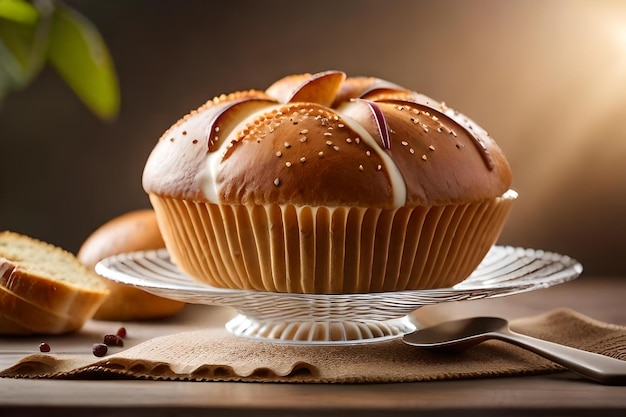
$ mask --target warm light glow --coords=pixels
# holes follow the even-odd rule
[[[582,206],[586,204],[580,197],[585,192],[598,196],[611,193],[622,187],[625,169],[622,161],[626,156],[626,139],[621,115],[626,104],[626,9],[619,4],[604,2],[577,2],[578,8],[558,11],[561,19],[552,21],[553,34],[566,33],[561,49],[554,49],[552,43],[544,50],[538,42],[535,52],[544,72],[538,73],[536,84],[544,88],[534,90],[534,99],[528,106],[530,117],[521,112],[515,115],[537,129],[544,138],[539,147],[529,150],[524,140],[517,141],[510,147],[517,146],[518,153],[510,152],[511,158],[520,168],[530,164],[529,153],[532,157],[532,169],[514,171],[521,197],[516,205],[517,213],[520,219],[534,218],[541,219],[543,215],[536,215],[541,202],[558,201],[557,206]],[[521,235],[539,233],[535,230],[546,230],[545,239],[551,239],[553,231],[549,224],[541,225],[531,232],[527,232],[528,221],[508,224],[508,232]],[[520,137],[532,136],[532,130],[520,128]],[[535,103],[549,104],[536,111]],[[545,72],[550,82],[540,83]],[[557,213],[565,219],[568,213]],[[545,214],[545,219],[550,219],[552,214]]]
[[[618,32],[618,39],[624,49],[625,53],[626,51],[626,23]]]

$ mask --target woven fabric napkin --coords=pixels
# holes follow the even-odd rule
[[[0,377],[29,378],[98,379],[120,378],[166,380],[325,383],[368,383],[401,382],[538,374],[563,370],[559,366],[522,349],[500,341],[488,341],[459,354],[436,353],[408,346],[398,339],[383,342],[342,346],[308,346],[281,344],[235,337],[220,327],[204,330],[197,330],[157,337],[100,359],[88,354],[76,355],[32,354],[0,373]],[[569,309],[556,309],[541,315],[513,320],[512,329],[529,335],[626,360],[626,327],[603,323]]]

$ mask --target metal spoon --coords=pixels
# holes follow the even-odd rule
[[[403,336],[403,340],[406,344],[422,348],[442,349],[458,351],[463,350],[489,339],[497,339],[509,342],[526,349],[552,361],[586,378],[599,383],[619,385],[626,383],[626,362],[603,355],[581,350],[517,333],[510,330],[507,320],[496,317],[475,317],[446,322],[414,331]]]

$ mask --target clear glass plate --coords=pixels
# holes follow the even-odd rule
[[[582,271],[582,265],[573,258],[552,252],[508,246],[494,246],[474,272],[465,280],[451,288],[374,293],[346,294],[305,294],[279,293],[217,288],[196,281],[179,271],[166,249],[125,253],[104,259],[96,265],[96,273],[115,282],[133,286],[157,295],[189,303],[224,306],[234,308],[240,314],[226,324],[226,328],[235,335],[273,341],[300,344],[349,344],[382,341],[415,330],[416,326],[407,315],[420,307],[444,302],[470,300],[510,295],[548,287],[575,279]]]

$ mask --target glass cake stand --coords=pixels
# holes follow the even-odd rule
[[[493,246],[476,270],[464,281],[450,288],[373,293],[345,294],[303,294],[266,292],[217,288],[196,281],[181,272],[172,262],[167,249],[124,253],[103,259],[95,267],[97,273],[112,281],[136,287],[156,295],[188,303],[223,306],[235,309],[239,314],[226,324],[226,329],[237,336],[295,344],[349,344],[375,342],[397,337],[416,329],[416,324],[410,320],[409,314],[420,307],[439,303],[497,297],[545,288],[575,279],[582,273],[582,265],[573,258],[552,252],[508,246]]]

